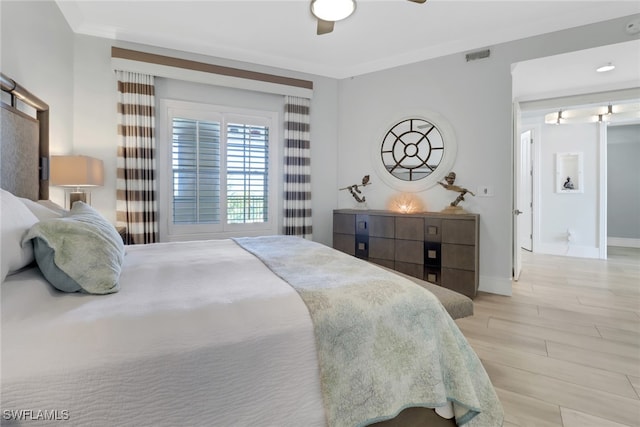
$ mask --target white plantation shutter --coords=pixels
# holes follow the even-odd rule
[[[238,123],[229,123],[227,127],[227,155],[227,223],[251,223],[268,221],[268,177],[269,129],[264,126],[247,125]]]
[[[221,177],[220,144],[220,123],[181,118],[173,118],[172,161],[173,183],[173,224],[185,224],[220,223],[221,218],[220,197]]]
[[[171,131],[170,162],[171,187],[169,208],[171,212],[168,231],[170,235],[189,235],[225,232],[239,232],[241,227],[253,230],[267,229],[275,225],[272,215],[275,204],[274,196],[270,190],[270,157],[273,119],[213,111],[201,111],[173,109],[168,117]]]

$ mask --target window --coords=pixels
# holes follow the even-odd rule
[[[173,224],[193,224],[220,223],[220,123],[175,117],[172,121],[172,158]]]
[[[233,110],[220,107],[176,101],[163,101],[166,121],[167,137],[162,139],[159,160],[166,161],[169,179],[160,181],[160,186],[170,188],[165,193],[168,203],[161,203],[165,208],[167,240],[179,240],[181,236],[209,238],[224,235],[246,234],[250,232],[275,232],[276,194],[273,184],[275,152],[278,144],[274,142],[277,113]]]
[[[268,221],[268,158],[269,128],[264,126],[255,126],[238,123],[227,124],[227,223],[260,223]]]

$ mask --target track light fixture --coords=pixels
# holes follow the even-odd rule
[[[640,103],[629,103],[625,104],[609,104],[605,106],[589,107],[566,110],[561,110],[545,115],[545,123],[558,125],[563,124],[588,123],[607,122],[616,122],[634,120],[640,120]]]

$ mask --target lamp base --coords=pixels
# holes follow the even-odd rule
[[[90,200],[88,203],[87,200],[91,198],[87,196],[89,193],[78,191],[68,192],[69,204],[68,206],[70,210],[71,209],[76,201],[79,201],[90,204]]]

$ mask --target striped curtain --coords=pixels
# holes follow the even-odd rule
[[[155,165],[155,115],[154,76],[140,74],[124,71],[117,71],[118,110],[117,185],[117,226],[126,226],[127,232],[126,243],[131,244],[152,243],[158,241],[158,232]]]
[[[305,98],[285,96],[285,112],[284,119],[285,123],[284,138],[285,143],[284,154],[284,208],[283,231],[284,235],[297,235],[308,239],[312,238],[311,180],[310,167],[310,142],[309,127],[310,119],[309,112],[310,100]]]

